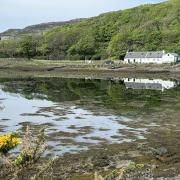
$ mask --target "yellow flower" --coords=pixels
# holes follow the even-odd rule
[[[14,149],[16,147],[18,147],[16,146],[23,143],[17,138],[13,136],[11,135],[13,134],[6,134],[8,135],[4,135],[0,136],[0,152],[4,152],[5,153],[12,149]]]

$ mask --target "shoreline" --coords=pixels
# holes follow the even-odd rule
[[[70,61],[36,60],[29,60],[31,61],[26,60],[10,59],[12,60],[6,59],[0,59],[0,77],[9,76],[9,75],[14,76],[24,76],[47,77],[56,77],[79,78],[84,78],[95,79],[93,78],[102,79],[108,79],[106,78],[115,79],[127,77],[137,78],[135,77],[144,78],[164,78],[162,79],[180,78],[180,63],[176,64],[164,64],[160,65],[152,64],[123,64],[119,61],[114,61],[114,64],[107,64],[103,61],[97,61],[89,64],[84,61]]]
[[[145,78],[152,79],[150,78],[159,79],[157,78],[164,79],[180,79],[180,70],[176,71],[166,70],[150,70],[149,68],[145,69],[137,68],[131,69],[133,68],[113,69],[108,69],[104,68],[102,69],[82,68],[71,68],[67,67],[63,68],[57,68],[53,69],[53,70],[48,67],[49,68],[38,68],[34,69],[26,67],[22,67],[20,68],[16,67],[10,68],[12,67],[5,68],[1,68],[0,66],[0,77],[52,77],[70,78],[91,79],[104,79],[119,80],[123,78]]]

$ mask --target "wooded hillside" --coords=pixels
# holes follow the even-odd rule
[[[130,9],[107,13],[91,18],[83,20],[79,22],[62,25],[49,31],[44,35],[31,39],[30,46],[31,55],[37,58],[48,59],[105,59],[109,58],[116,59],[122,59],[124,56],[127,50],[132,51],[140,51],[165,50],[180,53],[180,0],[169,0],[169,1],[157,4],[152,4],[144,5]],[[25,41],[29,38],[26,37],[21,40],[1,42],[0,45],[0,57],[10,57],[25,56],[26,52],[23,51],[22,45],[21,41]]]

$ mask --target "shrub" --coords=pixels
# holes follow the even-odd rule
[[[40,130],[38,135],[35,138],[30,131],[28,126],[24,135],[21,139],[21,141],[19,138],[21,133],[17,132],[1,136],[0,137],[0,150],[1,154],[0,158],[1,162],[0,167],[0,179],[22,179],[28,176],[30,180],[31,179],[36,179],[41,176],[49,170],[53,163],[54,163],[55,159],[51,159],[46,163],[40,164],[40,166],[38,166],[38,162],[40,162],[40,159],[47,148],[47,146],[45,142],[44,128]],[[13,154],[9,151],[17,147],[19,145],[21,145],[21,149],[17,156],[16,157],[12,156]]]

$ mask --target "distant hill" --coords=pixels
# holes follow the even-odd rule
[[[74,20],[58,22],[52,22],[44,23],[33,25],[26,27],[23,29],[8,29],[7,31],[0,33],[0,36],[11,36],[15,37],[13,36],[29,35],[40,35],[48,31],[53,28],[58,27],[63,25],[76,23],[81,21],[84,19],[74,19]]]
[[[36,58],[59,59],[109,59],[107,58],[116,59],[123,59],[127,51],[155,51],[164,50],[180,54],[180,0],[170,0],[162,3],[142,5],[134,8],[107,13],[94,17],[82,20],[77,20],[60,23],[47,23],[28,27],[22,30],[14,30],[14,32],[30,34],[38,32],[46,32],[38,43]],[[2,50],[0,54],[4,54]],[[7,51],[8,45],[6,49]]]

